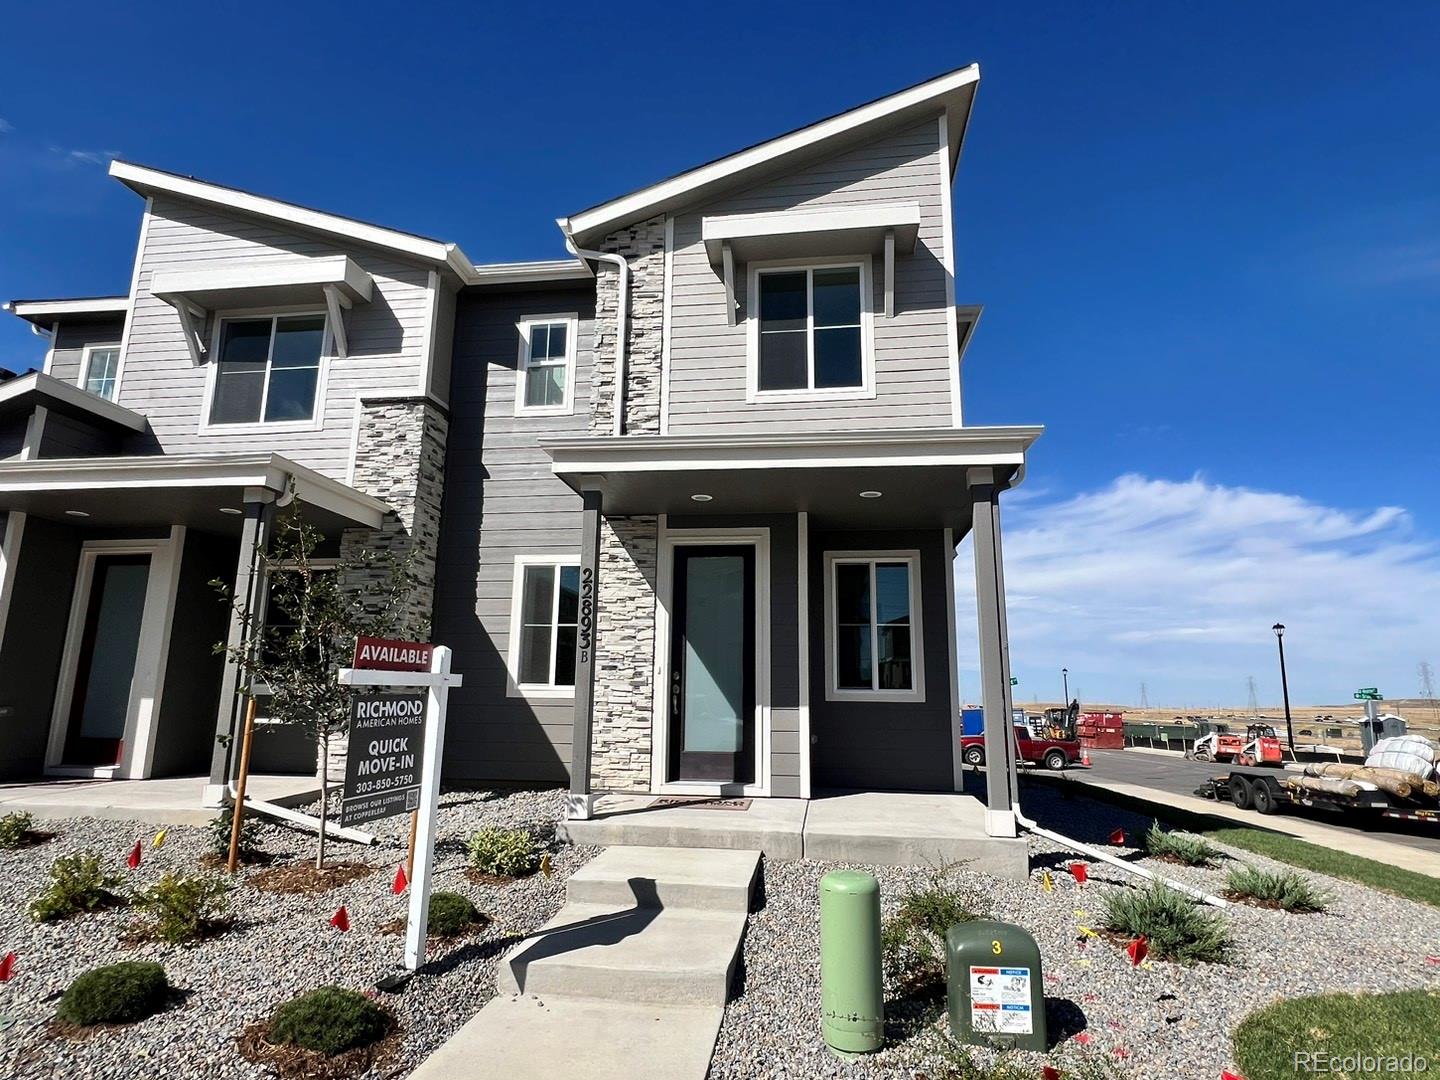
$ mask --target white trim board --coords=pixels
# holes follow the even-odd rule
[[[827,702],[874,703],[886,702],[922,704],[926,702],[924,635],[921,578],[921,552],[917,549],[837,551],[824,551],[824,586],[825,698]],[[862,689],[839,689],[836,683],[838,665],[836,623],[836,574],[840,564],[869,565],[871,586],[872,682],[878,675],[878,623],[874,607],[878,598],[874,565],[881,562],[907,563],[908,567],[910,642],[913,686],[910,690]]]
[[[658,565],[654,633],[654,657],[652,697],[651,791],[655,794],[692,794],[725,796],[768,797],[771,790],[771,628],[770,605],[771,588],[770,529],[766,527],[711,529],[669,529],[667,516],[662,515],[658,524],[657,547]],[[669,740],[668,690],[670,670],[670,642],[674,577],[674,550],[677,546],[718,545],[754,546],[756,550],[755,643],[755,782],[745,784],[666,780]]]
[[[122,314],[128,311],[128,296],[109,296],[61,299],[12,300],[3,304],[3,308],[18,317],[33,322],[53,322],[66,316],[101,314]]]
[[[952,195],[953,180],[946,114],[941,114],[938,123],[938,166],[941,174],[942,264],[945,276],[946,322],[946,336],[953,426],[959,428],[963,423],[962,391],[960,377],[960,348],[956,318],[956,285],[955,281],[956,259],[954,248]]]
[[[569,415],[573,414],[578,351],[579,317],[577,312],[524,315],[516,321],[518,344],[515,385],[514,417]],[[526,385],[532,365],[531,354],[531,338],[535,327],[562,323],[566,328],[566,349],[563,365],[565,372],[562,401],[554,405],[533,406],[525,404]]]
[[[522,554],[515,556],[512,582],[509,639],[506,650],[506,697],[549,702],[574,701],[575,686],[524,684],[519,681],[523,609],[523,586],[525,570],[533,566],[557,567],[573,566],[578,569],[581,564],[580,554],[573,552],[560,554]],[[552,599],[551,624],[553,632],[558,616],[559,593],[558,576]],[[552,636],[551,669],[553,673],[558,642],[556,634]]]
[[[810,701],[811,675],[809,589],[809,533],[808,512],[797,512],[797,644],[799,675],[798,692],[798,723],[800,763],[800,798],[811,799],[812,783],[812,747]]]

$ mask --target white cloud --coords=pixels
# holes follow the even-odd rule
[[[0,118],[0,135],[7,134],[14,131],[14,126],[3,118]]]
[[[1255,675],[1262,705],[1281,700],[1273,622],[1285,622],[1292,703],[1344,703],[1358,685],[1377,685],[1394,696],[1416,696],[1416,664],[1423,659],[1440,662],[1440,543],[1416,535],[1410,516],[1397,506],[1345,511],[1291,495],[1211,484],[1200,477],[1178,483],[1128,474],[1102,489],[1059,500],[1036,498],[1012,501],[1004,523],[1012,666],[1021,680],[1016,700],[1059,699],[1061,666],[1071,669],[1070,686],[1088,700],[1135,704],[1144,681],[1151,704],[1202,707],[1245,704],[1247,676]],[[956,579],[963,626],[973,625],[973,581],[966,548]],[[967,698],[979,693],[972,640],[961,638],[962,683]]]

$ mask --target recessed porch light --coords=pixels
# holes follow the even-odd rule
[[[713,500],[713,495],[702,493],[696,493],[691,495],[692,500],[699,503],[707,503]]]
[[[867,490],[859,492],[860,498],[873,499],[882,497],[883,492],[876,490]]]
[[[89,512],[73,509],[64,511],[66,515],[79,518],[87,518],[91,516]]]
[[[243,515],[243,510],[239,508],[229,507],[220,507],[219,509],[221,513],[232,515]]]

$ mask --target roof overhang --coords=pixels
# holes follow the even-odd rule
[[[146,430],[147,422],[144,416],[72,384],[41,372],[36,371],[0,383],[0,415],[32,412],[37,405],[94,423],[136,433]]]
[[[1019,483],[1029,447],[1044,432],[1042,427],[975,428],[774,435],[637,436],[541,439],[541,446],[551,458],[553,472],[573,489],[599,491],[607,514],[735,515],[807,512],[818,525],[841,528],[969,527],[971,488],[978,483]]]
[[[139,194],[149,196],[159,192],[265,218],[308,231],[357,242],[447,268],[463,281],[469,281],[475,267],[458,245],[399,231],[197,179],[114,159],[108,168],[111,175]]]
[[[46,299],[19,299],[6,302],[3,309],[38,326],[48,328],[57,321],[76,322],[96,321],[126,315],[129,309],[129,296]]]
[[[468,283],[476,285],[517,285],[548,282],[589,280],[594,277],[593,270],[584,262],[577,259],[566,259],[477,265]]]
[[[220,533],[238,533],[242,517],[234,512],[247,502],[272,500],[284,503],[291,495],[303,505],[306,520],[329,535],[349,527],[379,528],[388,509],[385,503],[276,454],[249,454],[45,459],[0,463],[0,511],[19,511],[84,527],[134,527],[183,525]]]
[[[702,237],[711,265],[722,265],[724,245],[730,245],[734,258],[741,262],[793,256],[800,257],[884,253],[887,234],[893,238],[895,254],[908,255],[914,252],[922,215],[918,203],[876,203],[820,210],[802,210],[709,216],[702,219]]]
[[[874,125],[894,126],[941,113],[946,114],[952,173],[957,162],[980,74],[978,64],[972,64],[679,174],[658,183],[557,220],[563,232],[582,248],[621,225],[703,200],[735,185],[744,173],[781,172],[821,152],[827,142],[855,138]]]

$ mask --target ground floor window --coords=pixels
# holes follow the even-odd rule
[[[923,698],[923,674],[919,604],[919,560],[916,552],[837,553],[826,555],[827,696],[833,700],[918,700]]]
[[[517,561],[510,654],[512,677],[515,687],[524,694],[545,694],[570,695],[574,688],[579,604],[579,559],[543,558]]]

